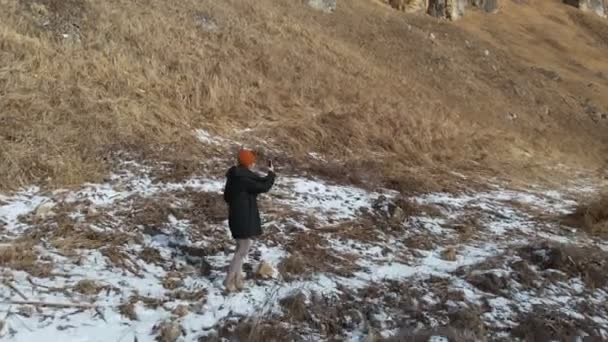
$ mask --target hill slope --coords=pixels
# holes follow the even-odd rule
[[[528,175],[531,168],[559,163],[596,168],[605,164],[608,79],[606,21],[580,13],[556,0],[537,3],[505,2],[500,14],[490,16],[472,12],[462,21],[453,24],[424,16],[406,15],[374,1],[360,0],[340,3],[335,14],[323,14],[298,1],[160,1],[4,0],[0,17],[0,90],[1,188],[13,188],[33,182],[52,185],[74,185],[86,180],[99,180],[111,165],[112,153],[126,151],[146,158],[175,162],[177,168],[191,170],[208,151],[202,151],[190,132],[200,127],[247,141],[278,146],[289,156],[289,162],[302,168],[310,152],[320,153],[340,163],[348,159],[351,171],[359,170],[358,179],[371,172],[386,184],[407,183],[409,187],[434,188],[446,177],[444,170],[508,172],[512,178]],[[415,176],[420,168],[433,171],[437,182]]]
[[[503,3],[500,14],[490,16],[472,11],[461,22],[446,22],[420,15],[406,15],[373,0],[342,1],[334,14],[319,13],[299,1],[257,0],[183,1],[0,0],[0,311],[0,337],[15,341],[50,340],[115,341],[262,341],[337,340],[360,341],[548,341],[573,336],[608,339],[608,291],[607,196],[596,196],[606,185],[606,112],[608,101],[606,21],[579,12],[556,1]],[[247,289],[230,295],[223,292],[222,282],[234,245],[226,229],[226,208],[221,196],[225,169],[234,163],[231,149],[246,143],[260,149],[262,159],[276,158],[279,176],[272,192],[260,197],[265,234],[257,239],[245,268]]]

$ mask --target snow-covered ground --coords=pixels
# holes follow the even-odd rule
[[[469,278],[476,272],[504,275],[513,272],[512,264],[523,259],[513,250],[539,241],[564,242],[608,250],[608,245],[549,220],[539,220],[533,213],[560,215],[572,211],[577,203],[558,190],[517,191],[498,188],[492,191],[456,195],[437,193],[406,199],[415,205],[435,208],[432,215],[424,210],[396,218],[382,202],[393,203],[398,194],[381,189],[372,192],[354,187],[336,185],[319,179],[292,176],[280,177],[273,192],[264,196],[264,216],[270,235],[257,241],[249,258],[253,268],[263,260],[274,267],[271,279],[250,279],[244,292],[225,295],[221,285],[232,247],[226,223],[219,220],[197,221],[195,215],[205,215],[214,206],[197,208],[192,197],[201,192],[220,202],[224,179],[197,177],[177,183],[153,182],[149,169],[128,162],[124,171],[118,172],[104,184],[88,184],[74,191],[43,192],[36,188],[0,196],[0,234],[3,248],[29,245],[36,259],[33,263],[49,265],[51,272],[35,274],[7,256],[0,256],[4,283],[0,286],[1,336],[9,341],[153,341],[158,334],[156,327],[163,322],[177,323],[181,328],[179,340],[196,341],[215,334],[223,324],[242,316],[281,319],[286,313],[280,299],[302,292],[310,309],[314,313],[314,298],[344,298],[345,288],[357,295],[368,288],[392,286],[395,282],[418,294],[414,306],[425,312],[426,320],[417,322],[418,327],[430,328],[450,323],[438,306],[441,302],[448,310],[474,306],[485,307],[481,319],[487,326],[487,336],[507,336],[523,314],[534,311],[536,303],[578,319],[591,320],[601,336],[608,339],[608,308],[598,309],[590,316],[577,310],[582,302],[605,303],[608,298],[608,287],[589,289],[581,277],[572,277],[537,288],[524,287],[513,277],[503,286],[506,293],[490,293],[471,283]],[[403,322],[399,316],[405,313],[375,297],[372,318],[343,328],[331,334],[355,341],[363,339],[373,331],[386,336],[397,332]],[[322,244],[298,251],[299,257],[324,263],[325,254],[345,263],[316,268],[304,275],[288,279],[279,271],[281,262],[293,254],[293,246],[308,236],[319,237]],[[315,340],[328,338],[329,334],[305,323],[286,320],[296,331]],[[146,222],[143,209],[152,202],[156,206],[157,222]],[[478,272],[475,266],[496,258],[501,261]],[[442,291],[463,294],[459,299],[441,299]],[[202,251],[204,261],[187,253],[188,248]],[[94,284],[92,291],[82,290],[82,284]],[[438,278],[448,287],[437,290]],[[472,230],[464,233],[459,229],[468,224]],[[442,341],[442,336],[432,336],[433,341]],[[202,139],[211,140],[210,136],[200,133]],[[337,271],[342,266],[350,269],[343,272]]]

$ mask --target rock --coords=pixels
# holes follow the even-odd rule
[[[403,209],[402,208],[397,206],[392,213],[391,219],[391,223],[398,224],[400,224],[405,220],[406,216],[406,215]]]
[[[488,292],[495,294],[499,294],[503,290],[508,289],[508,279],[505,278],[494,273],[489,272],[487,273],[477,273],[469,276],[467,280],[473,285],[479,289],[483,291]]]
[[[143,234],[148,235],[152,237],[160,235],[168,235],[160,229],[154,226],[146,225],[145,225],[143,230]]]
[[[308,5],[313,8],[320,11],[327,13],[332,13],[336,11],[337,5],[337,0],[308,0]]]
[[[606,17],[608,13],[608,4],[605,3],[604,0],[564,0],[564,3],[578,8],[584,11],[592,12],[602,17]]]
[[[499,10],[498,1],[499,0],[473,0],[472,3],[473,6],[482,10],[488,13],[495,13]]]
[[[162,342],[176,342],[182,334],[182,329],[178,322],[172,322],[166,321],[162,323],[157,327],[158,333],[157,341]]]
[[[426,0],[389,0],[388,2],[391,7],[397,10],[402,11],[408,13],[421,12],[427,9]]]
[[[446,1],[448,0],[429,0],[428,10],[428,14],[434,17],[443,18],[447,17],[447,6]]]
[[[465,12],[465,10],[468,4],[468,0],[448,0],[447,7],[448,14],[448,18],[451,20],[456,20],[464,16]]]
[[[201,259],[200,270],[200,274],[203,276],[207,277],[211,275],[213,267],[212,266],[205,258],[203,258]]]
[[[265,279],[270,279],[274,277],[275,271],[273,267],[268,263],[264,261],[262,261],[259,265],[256,271],[256,275],[258,278]]]
[[[189,264],[184,264],[180,270],[181,273],[187,275],[191,275],[197,273],[197,268]]]
[[[539,67],[532,67],[532,71],[533,70],[539,73],[548,79],[554,81],[558,82],[561,81],[561,77],[557,72]]]
[[[447,248],[441,252],[441,257],[443,260],[450,261],[456,261],[457,259],[457,255],[456,251],[454,247],[449,247]]]
[[[373,328],[369,328],[367,334],[367,335],[364,340],[366,342],[374,342],[379,341],[379,340],[376,335]]]
[[[464,14],[467,3],[467,0],[429,0],[428,5],[428,9],[427,11],[429,15],[440,18],[444,18],[452,20],[456,20],[463,16]]]
[[[54,206],[54,202],[45,202],[37,207],[35,213],[36,218],[43,220],[53,215],[54,214],[52,210]]]
[[[404,0],[388,0],[388,3],[393,9],[401,11],[405,11],[406,7],[406,1]]]
[[[28,318],[31,317],[34,313],[33,307],[31,306],[22,306],[18,308],[17,311],[18,314]]]
[[[195,15],[195,19],[198,24],[198,25],[203,31],[210,32],[216,32],[220,29],[219,28],[217,24],[213,18],[208,14],[203,12],[202,12]]]
[[[190,312],[190,311],[186,305],[182,305],[180,304],[173,310],[173,314],[179,317],[183,317],[189,314]]]
[[[92,205],[87,207],[85,212],[87,216],[91,217],[95,217],[99,215],[99,213],[97,209]]]

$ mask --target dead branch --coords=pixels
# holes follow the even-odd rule
[[[56,303],[52,302],[32,301],[20,301],[12,300],[10,301],[0,301],[0,304],[11,305],[26,305],[41,306],[55,308],[74,308],[91,309],[95,309],[100,306],[92,304],[76,303]]]

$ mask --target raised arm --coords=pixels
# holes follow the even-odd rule
[[[257,194],[269,192],[274,184],[276,176],[274,172],[269,172],[267,176],[263,177],[249,177],[243,180],[245,188],[248,193]]]

